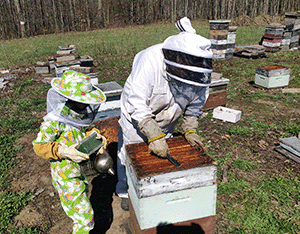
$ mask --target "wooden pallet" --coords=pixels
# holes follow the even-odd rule
[[[300,157],[299,157],[292,153],[280,146],[277,147],[276,146],[274,150],[291,159],[299,163],[300,163]]]

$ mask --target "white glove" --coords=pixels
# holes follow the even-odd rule
[[[95,132],[97,134],[96,139],[101,139],[103,144],[103,146],[98,150],[97,154],[103,154],[107,146],[107,139],[102,135],[95,130],[94,129],[91,133],[91,134]]]
[[[79,143],[77,143],[71,146],[63,145],[59,145],[58,150],[58,154],[60,157],[61,158],[66,158],[71,160],[77,163],[81,162],[81,161],[89,159],[89,156],[86,154],[79,151],[75,148]]]
[[[164,158],[166,158],[166,156],[169,151],[168,146],[165,139],[163,138],[156,140],[152,142],[150,142],[149,146],[149,150],[158,156]]]
[[[169,151],[168,146],[165,139],[164,138],[165,135],[160,128],[155,120],[151,117],[147,117],[141,121],[138,126],[138,127],[143,134],[148,138],[149,146],[149,150],[155,154],[160,157],[166,157],[166,156]]]

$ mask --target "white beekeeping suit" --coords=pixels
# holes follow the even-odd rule
[[[122,198],[127,198],[127,183],[125,169],[125,145],[140,142],[148,142],[150,151],[161,157],[165,157],[168,149],[165,138],[172,136],[173,130],[179,118],[183,115],[183,131],[187,130],[185,136],[189,143],[192,144],[186,136],[194,137],[197,141],[199,137],[195,132],[198,125],[198,117],[204,113],[200,110],[205,104],[208,94],[208,87],[210,84],[210,74],[212,71],[212,54],[209,40],[196,34],[190,23],[189,19],[185,17],[176,23],[176,26],[180,24],[181,33],[168,38],[162,43],[150,47],[138,53],[135,57],[133,62],[132,71],[125,84],[121,97],[121,111],[120,126],[118,148],[118,183],[116,189],[116,193]]]

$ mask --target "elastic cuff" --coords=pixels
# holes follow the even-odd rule
[[[160,133],[160,134],[148,140],[148,143],[150,143],[156,140],[157,140],[162,138],[167,135],[164,133]]]
[[[189,129],[183,132],[185,133],[182,134],[191,133],[196,133],[196,130],[194,129]]]

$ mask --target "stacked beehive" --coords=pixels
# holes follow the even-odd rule
[[[130,233],[143,234],[161,233],[159,229],[164,227],[173,226],[178,227],[177,232],[185,228],[189,228],[190,233],[202,233],[211,234],[215,233],[216,209],[217,190],[216,177],[217,168],[215,163],[201,146],[197,147],[191,147],[183,137],[180,136],[166,139],[171,155],[183,165],[179,168],[176,167],[167,160],[155,156],[150,154],[147,143],[139,143],[126,145],[126,171],[129,190],[128,189],[130,205],[129,209],[131,226],[133,227]],[[164,233],[175,233],[175,230],[164,229]]]
[[[263,37],[263,41],[262,44],[265,48],[265,51],[268,52],[278,52],[280,49],[283,34],[285,26],[280,24],[270,24],[265,26],[265,33]]]
[[[234,51],[235,47],[235,43],[237,27],[235,26],[229,26],[228,33],[227,42],[227,46],[225,56],[226,59],[232,58],[233,56]]]
[[[285,13],[285,18],[284,22],[286,26],[286,31],[290,36],[290,40],[289,49],[292,50],[296,50],[299,48],[299,44],[300,26],[300,12],[298,11],[296,12],[289,12]]]
[[[209,23],[210,25],[209,38],[211,42],[211,47],[213,54],[213,58],[216,59],[225,59],[226,52],[227,48],[227,43],[229,26],[230,20],[210,20]]]
[[[285,25],[284,31],[283,33],[282,40],[281,44],[280,49],[284,51],[290,50],[291,41],[292,35],[292,31],[293,25]]]
[[[95,67],[93,65],[93,59],[88,55],[81,56],[77,57],[75,57],[75,51],[76,49],[74,45],[69,45],[65,46],[59,46],[59,50],[54,54],[50,56],[47,57],[50,69],[50,71],[55,71],[57,77],[62,77],[63,72],[69,70],[73,70],[90,76],[91,80],[93,84],[98,84],[98,77],[99,73]]]
[[[61,77],[63,73],[63,71],[68,70],[70,66],[80,66],[80,60],[75,58],[75,54],[74,54],[76,49],[74,45],[66,46],[59,46],[59,49],[54,56],[55,57],[54,66],[56,74],[57,77]]]

